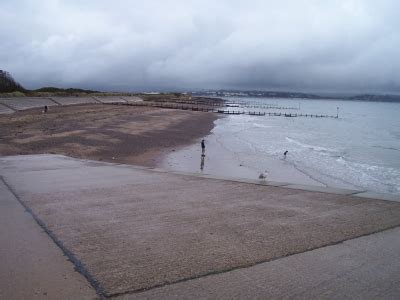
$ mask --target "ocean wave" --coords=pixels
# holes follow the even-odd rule
[[[253,129],[254,127],[257,128],[272,128],[272,126],[260,124],[261,123],[253,123],[252,125]]]
[[[372,165],[364,163],[347,161],[344,157],[339,157],[336,161],[343,166],[353,174],[352,180],[360,182],[363,186],[372,184],[376,185],[386,186],[386,189],[382,190],[387,193],[387,188],[391,192],[395,192],[400,190],[400,186],[398,182],[400,182],[400,171],[394,168]],[[359,174],[356,176],[354,175]]]
[[[340,152],[336,149],[330,149],[320,146],[311,145],[303,143],[300,142],[288,137],[286,137],[286,140],[291,143],[293,143],[301,147],[316,151],[321,152],[337,153]]]
[[[376,146],[378,145],[374,146],[371,147],[378,148],[388,150],[400,151],[400,149],[393,147],[392,147]]]
[[[239,116],[223,118],[219,120],[214,132],[225,149],[234,153],[234,157],[243,165],[258,171],[261,165],[271,167],[267,162],[274,158],[289,164],[306,175],[329,186],[341,186],[372,191],[400,194],[400,168],[398,163],[397,154],[400,149],[397,138],[382,136],[381,132],[373,128],[373,132],[365,126],[365,120],[358,119],[352,123],[345,126],[335,120],[335,127],[328,122],[323,123],[307,122],[297,119],[295,124],[289,124],[286,119],[273,118],[257,119],[252,116]],[[329,140],[318,139],[318,135],[330,136]],[[287,157],[282,156],[285,150],[289,151]],[[261,163],[265,157],[266,164]]]

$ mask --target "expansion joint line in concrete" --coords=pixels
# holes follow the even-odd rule
[[[14,111],[15,112],[18,110],[9,105],[4,103],[0,103],[2,105]]]
[[[15,198],[24,208],[32,217],[35,221],[61,250],[68,260],[73,264],[76,271],[83,275],[94,289],[99,296],[103,299],[105,299],[105,289],[101,285],[90,273],[85,267],[83,263],[69,250],[65,246],[56,236],[37,215],[26,205],[18,195],[11,185],[6,181],[4,177],[0,175],[0,180],[13,195]]]
[[[57,101],[53,98],[49,97],[48,99],[52,101],[54,103],[60,106],[62,106],[62,104]]]
[[[91,96],[91,98],[95,100],[95,102],[99,103],[104,104],[103,102],[98,99],[94,96]]]
[[[256,262],[250,264],[237,266],[223,270],[210,272],[191,277],[185,278],[172,282],[165,283],[156,285],[146,288],[144,288],[128,291],[107,295],[107,299],[111,299],[115,297],[132,294],[139,294],[143,292],[168,286],[190,281],[199,279],[204,278],[210,276],[222,274],[227,273],[238,270],[245,269],[256,266],[261,264],[270,262],[289,257],[300,254],[305,253],[327,247],[336,245],[341,244],[347,241],[375,234],[400,227],[400,224],[381,229],[368,233],[363,234],[358,236],[329,243],[325,245],[319,246],[305,250],[291,253],[282,256]]]

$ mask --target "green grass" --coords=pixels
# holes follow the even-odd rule
[[[25,97],[26,95],[26,94],[20,91],[13,91],[15,92],[4,93],[0,93],[0,97]]]

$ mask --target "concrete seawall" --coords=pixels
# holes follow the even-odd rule
[[[297,275],[306,278],[307,266],[318,257],[322,262],[314,266],[322,275],[330,269],[338,279],[348,268],[332,267],[341,261],[346,251],[340,243],[352,240],[350,253],[355,257],[348,262],[363,265],[379,250],[372,247],[370,253],[355,255],[360,243],[368,243],[369,237],[393,229],[397,231],[388,234],[389,238],[375,238],[386,244],[398,231],[400,223],[400,202],[355,197],[361,191],[330,190],[314,190],[310,187],[298,186],[282,183],[262,183],[169,172],[164,170],[75,159],[58,155],[29,155],[0,158],[0,174],[5,185],[29,211],[32,216],[51,237],[92,285],[98,294],[109,297],[133,298],[147,295],[152,298],[163,298],[163,291],[170,295],[180,295],[184,298],[193,295],[206,296],[203,285],[214,286],[208,280],[219,282],[218,289],[208,295],[223,296],[217,290],[225,291],[225,297],[239,295],[243,289],[247,297],[274,296],[274,290],[244,284],[254,274],[268,278],[275,277],[264,264],[280,268],[278,262],[282,262],[280,277],[291,272],[289,256],[299,265]],[[400,276],[390,273],[389,266],[394,264],[389,254],[399,250],[400,244],[391,242],[387,255],[382,256],[382,265],[387,266],[386,271],[378,273],[381,279],[390,276],[392,281],[400,282]],[[314,276],[307,281],[294,286],[288,291],[281,291],[281,296],[293,296],[320,281]],[[398,292],[394,286],[376,294],[381,296]],[[322,285],[333,294],[338,285]],[[337,259],[329,260],[330,252],[337,253]],[[352,283],[354,290],[362,284],[358,281]],[[370,276],[368,283],[374,282],[374,276]]]
[[[0,98],[0,114],[7,114],[12,113],[16,111],[24,110],[34,108],[42,108],[45,106],[51,107],[52,106],[57,106],[72,105],[81,104],[122,103],[133,103],[143,101],[140,97],[132,96],[125,96],[121,97],[115,96],[95,96],[91,97],[26,97],[4,98]]]

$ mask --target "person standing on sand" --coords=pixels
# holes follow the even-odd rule
[[[204,139],[202,139],[201,144],[202,150],[202,154],[206,153],[205,152],[205,143]]]

